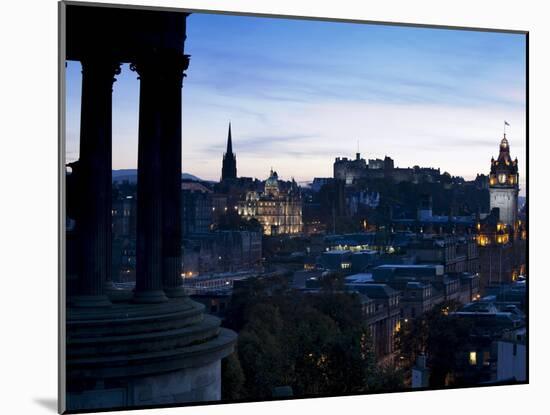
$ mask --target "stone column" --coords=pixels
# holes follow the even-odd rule
[[[80,154],[78,165],[79,187],[79,209],[77,221],[80,251],[78,294],[73,300],[75,306],[107,306],[111,304],[105,294],[105,282],[110,272],[111,224],[111,172],[112,110],[112,89],[115,74],[120,73],[120,64],[105,58],[91,57],[82,61],[82,88]]]
[[[180,297],[185,295],[181,277],[182,267],[182,255],[181,251],[182,233],[182,205],[181,194],[182,150],[182,81],[189,63],[189,56],[172,52],[166,54],[161,61],[163,66],[162,99],[162,141],[161,146],[162,168],[162,205],[163,239],[162,243],[163,283],[164,290],[169,297]]]
[[[163,286],[162,270],[163,266],[163,251],[162,247],[163,237],[162,203],[163,199],[162,182],[162,159],[161,154],[163,114],[162,108],[163,94],[163,69],[157,53],[153,53],[142,57],[131,65],[131,69],[137,72],[140,84],[138,149],[137,227],[136,262],[136,284],[134,298],[135,302],[150,303],[157,303],[167,301]]]

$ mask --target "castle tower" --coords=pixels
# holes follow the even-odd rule
[[[222,181],[228,179],[236,179],[237,177],[236,156],[233,152],[232,147],[231,124],[229,122],[228,136],[227,143],[227,147],[226,151],[223,156],[222,171],[222,178],[221,176]]]
[[[517,159],[512,160],[510,156],[510,150],[508,141],[505,133],[500,145],[500,150],[497,160],[492,159],[489,179],[490,209],[499,208],[499,221],[514,227],[517,217],[518,207],[519,179]]]

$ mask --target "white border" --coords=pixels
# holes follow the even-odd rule
[[[0,161],[2,192],[0,219],[1,249],[0,274],[2,281],[2,355],[1,378],[3,383],[1,404],[3,413],[54,413],[57,388],[57,77],[57,5],[55,0],[10,1],[2,4],[0,27],[2,43],[2,61],[0,65],[1,139]],[[546,155],[550,154],[548,116],[550,28],[543,1],[471,0],[454,1],[402,0],[364,2],[349,0],[334,2],[282,0],[227,0],[223,1],[209,0],[120,1],[112,0],[108,3],[133,4],[323,17],[524,30],[530,31],[530,249],[531,328],[530,337],[530,385],[523,386],[290,401],[280,402],[165,409],[138,413],[177,413],[214,415],[278,414],[290,411],[300,413],[371,412],[443,414],[486,413],[508,414],[526,412],[531,408],[544,407],[548,384],[549,365],[546,349],[548,344],[547,297],[550,293],[544,258],[546,223]]]

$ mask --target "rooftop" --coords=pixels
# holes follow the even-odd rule
[[[398,293],[392,288],[388,285],[384,284],[364,283],[350,283],[345,285],[348,287],[346,288],[358,291],[363,294],[365,294],[370,298],[376,299],[381,298],[387,298]]]
[[[357,283],[374,282],[373,277],[371,273],[358,273],[349,276],[345,278],[346,282],[349,283]]]

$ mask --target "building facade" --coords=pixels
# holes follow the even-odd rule
[[[200,183],[191,181],[184,181],[182,184],[182,234],[184,238],[194,234],[201,234],[209,232],[213,221],[213,208],[212,191]]]
[[[224,230],[201,234],[197,234],[183,241],[183,267],[182,272],[185,277],[194,277],[198,275],[225,272],[234,272],[261,268],[262,252],[261,232],[230,230]]]
[[[264,235],[274,235],[297,234],[301,233],[303,229],[302,214],[302,200],[299,188],[294,179],[286,188],[279,183],[277,172],[271,170],[269,178],[265,182],[263,192],[250,191],[246,193],[245,200],[238,202],[238,214],[247,219],[256,219],[262,225]]]

